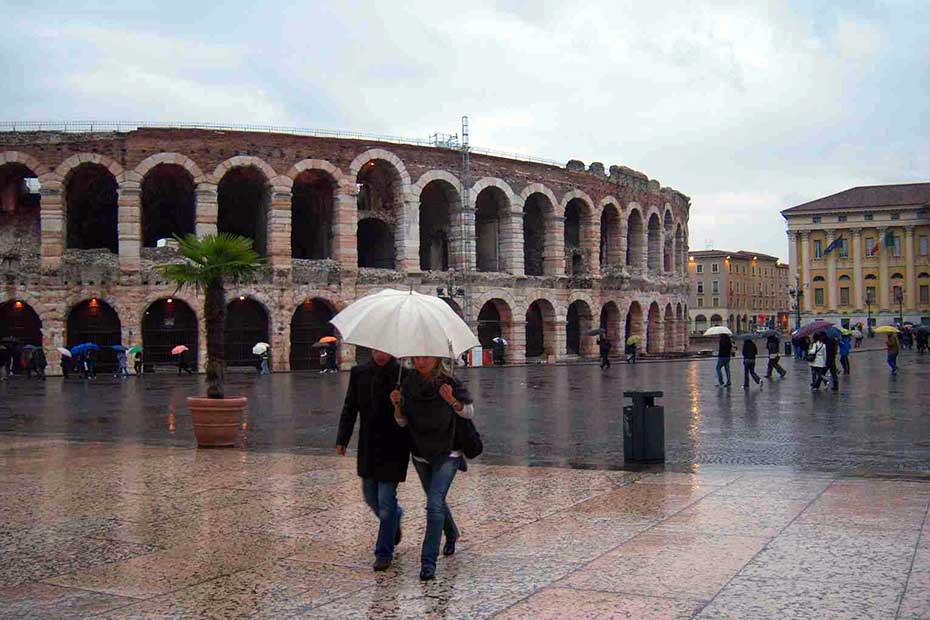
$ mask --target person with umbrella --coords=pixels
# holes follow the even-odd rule
[[[780,364],[780,348],[781,342],[777,332],[772,331],[767,335],[766,342],[766,348],[769,355],[766,374],[765,377],[771,379],[773,372],[777,371],[781,377],[785,376],[786,372]]]
[[[719,386],[726,387],[731,387],[731,378],[730,363],[734,348],[731,336],[727,333],[722,333],[719,335],[718,348],[718,359],[716,367],[716,372]],[[723,371],[725,371],[726,377],[726,382],[723,381]]]
[[[927,326],[922,325],[914,328],[915,337],[915,341],[918,353],[922,355],[930,348],[930,338],[928,338],[928,333],[930,330]]]
[[[29,345],[30,355],[29,360],[29,364],[27,368],[27,378],[31,378],[32,374],[35,373],[35,375],[45,381],[45,369],[47,365],[47,360],[42,348]]]
[[[596,342],[599,348],[600,358],[600,368],[603,369],[611,367],[609,356],[612,347],[612,343],[603,330],[601,330]]]
[[[177,345],[171,350],[171,354],[177,357],[178,376],[181,376],[182,372],[187,372],[188,376],[193,374],[188,358],[188,353],[189,349],[184,345]]]
[[[836,328],[830,328],[829,333],[823,333],[823,341],[826,346],[826,369],[830,375],[831,387],[832,391],[839,391],[839,376],[837,364],[837,360],[839,348]]]
[[[887,362],[891,370],[892,375],[896,375],[898,370],[897,363],[897,358],[900,352],[900,344],[898,336],[898,330],[893,327],[887,326],[883,326],[875,329],[875,333],[887,333],[886,347],[887,353]]]
[[[850,375],[850,365],[849,358],[853,345],[851,333],[846,333],[841,335],[839,342],[839,351],[840,361],[844,375]]]
[[[96,355],[94,347],[87,347],[84,353],[85,378],[92,379],[96,377],[95,371],[96,361]]]
[[[506,342],[500,335],[492,339],[492,348],[495,365],[504,365],[505,361],[505,350]]]
[[[626,360],[628,364],[635,364],[637,355],[637,346],[641,339],[641,337],[636,335],[628,337],[626,342],[627,350],[627,356]]]
[[[403,511],[397,500],[397,485],[406,480],[409,457],[409,439],[407,431],[394,422],[394,407],[389,397],[402,370],[396,360],[385,352],[373,350],[371,362],[351,368],[349,383],[339,423],[336,444],[336,453],[344,457],[358,417],[359,425],[357,460],[357,474],[361,478],[363,498],[380,522],[374,551],[375,559],[372,570],[383,571],[391,566],[395,547],[401,540],[401,523]]]
[[[69,373],[73,368],[72,353],[68,349],[61,347],[56,347],[60,355],[60,367],[62,372],[63,378],[68,379]]]
[[[115,345],[112,347],[117,353],[117,371],[115,376],[120,378],[129,377],[128,367],[127,352],[126,354],[127,349],[121,345]]]
[[[748,389],[750,376],[754,382],[762,388],[762,381],[755,371],[756,357],[758,353],[758,349],[751,335],[744,339],[742,350],[744,374],[744,389]]]
[[[814,335],[813,343],[807,354],[811,371],[812,380],[811,385],[811,389],[819,389],[825,375],[827,364],[827,350],[825,342],[824,344],[825,336],[821,331]]]
[[[136,375],[139,376],[143,374],[144,370],[144,362],[143,349],[139,348],[139,350],[135,353],[134,358],[134,370]]]

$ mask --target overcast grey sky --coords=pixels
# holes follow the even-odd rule
[[[628,165],[692,197],[691,248],[751,249],[785,258],[787,244],[780,209],[857,185],[930,180],[930,2],[923,0],[756,2],[586,0],[583,4],[547,0],[363,2],[288,3],[230,1],[198,7],[196,2],[125,3],[45,2],[43,7],[15,0],[3,2],[6,26],[0,42],[0,116],[5,120],[129,120],[250,123],[351,130],[417,137],[458,130],[460,115],[470,115],[473,145],[564,160]]]

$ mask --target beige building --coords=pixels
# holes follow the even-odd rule
[[[798,269],[792,273],[792,287],[801,289],[802,323],[814,317],[833,320],[845,325],[871,320],[874,325],[891,324],[896,320],[930,323],[930,183],[858,187],[796,206],[781,212],[787,220],[790,264]]]
[[[713,325],[726,325],[735,333],[743,333],[761,327],[787,327],[789,305],[788,292],[788,266],[780,263],[778,258],[759,253],[744,251],[733,252],[713,249],[689,252],[689,272],[692,285],[690,294],[689,315],[692,334],[700,334]]]

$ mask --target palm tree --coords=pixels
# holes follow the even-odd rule
[[[215,235],[209,235],[199,238],[192,234],[181,237],[174,235],[179,244],[179,252],[186,262],[159,266],[162,273],[176,283],[179,291],[185,287],[193,287],[198,292],[205,291],[204,312],[207,334],[207,361],[206,372],[208,385],[207,398],[224,398],[223,387],[225,371],[224,330],[226,305],[224,287],[226,283],[237,283],[250,279],[256,271],[262,267],[263,261],[255,251],[251,239],[237,235],[223,233]]]

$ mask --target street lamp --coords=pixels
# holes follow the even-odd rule
[[[796,278],[796,288],[789,288],[789,294],[791,298],[795,300],[796,323],[795,330],[800,329],[801,317],[801,307],[804,295],[802,287],[800,283],[800,279]]]
[[[866,300],[868,313],[867,324],[867,331],[870,338],[873,334],[872,326],[872,322],[871,305],[874,304],[874,295],[870,290],[866,295]]]
[[[903,307],[904,289],[901,287],[896,287],[895,292],[895,300],[899,306],[899,325],[903,326],[904,323],[903,318]]]

